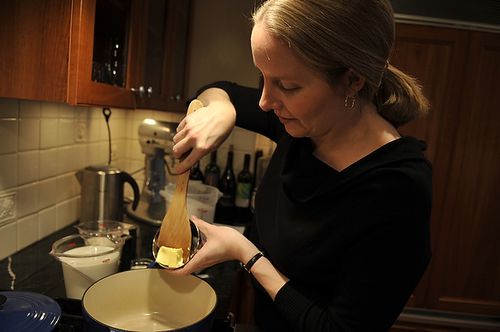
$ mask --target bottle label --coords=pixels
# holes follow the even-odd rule
[[[238,207],[248,208],[249,206],[252,186],[251,183],[237,183],[235,202],[235,205]]]

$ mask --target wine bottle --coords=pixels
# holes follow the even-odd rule
[[[250,204],[250,200],[252,191],[252,187],[253,177],[249,170],[250,164],[250,154],[245,154],[244,159],[244,164],[243,168],[239,173],[237,177],[236,194],[235,201],[235,205],[240,208],[249,208]]]
[[[190,170],[190,174],[189,176],[190,182],[204,183],[203,182],[204,179],[203,174],[200,168],[200,163],[198,160]]]
[[[220,175],[220,169],[218,165],[217,164],[217,152],[216,150],[212,152],[211,153],[210,158],[210,162],[206,165],[205,172],[204,183],[208,185],[213,186],[218,188],[219,187]]]
[[[229,208],[234,207],[235,194],[236,188],[236,182],[234,173],[233,168],[233,146],[231,145],[228,152],[227,156],[227,160],[225,169],[220,179],[219,188],[222,193],[222,197],[219,200],[219,205],[223,208]]]

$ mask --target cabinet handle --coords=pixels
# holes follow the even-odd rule
[[[179,95],[172,96],[174,95],[170,96],[170,100],[172,100],[179,101],[181,98],[181,96]]]
[[[147,92],[147,97],[151,97],[153,93],[153,89],[151,86],[147,88],[147,91],[144,86],[140,86],[139,88],[131,88],[132,93],[139,96],[141,98],[143,98]]]
[[[144,86],[140,86],[139,88],[131,88],[132,93],[136,95],[137,95],[142,98],[144,96],[145,90]]]

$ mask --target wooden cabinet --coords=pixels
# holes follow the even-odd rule
[[[456,312],[462,312],[500,316],[500,205],[497,200],[500,196],[500,117],[497,98],[500,94],[500,60],[500,34],[451,28],[398,24],[397,29],[396,47],[391,59],[393,64],[419,79],[432,105],[429,116],[401,128],[401,132],[425,139],[428,144],[428,157],[433,162],[434,176],[432,226],[433,258],[425,276],[409,302],[409,306]],[[432,329],[413,330],[408,331],[436,331]]]
[[[58,101],[66,101],[68,89],[68,66],[70,43],[72,1],[61,0],[29,1],[16,1],[0,0],[0,97]]]
[[[132,26],[144,27],[138,31],[138,38],[134,38],[131,46],[132,56],[139,65],[133,67],[130,85],[138,89],[144,86],[145,93],[136,94],[136,105],[140,108],[156,108],[174,110],[185,112],[185,81],[186,51],[188,31],[189,11],[189,1],[181,0],[172,1],[158,0],[150,0],[147,5],[143,5],[144,0],[135,0],[134,5],[136,14],[132,18],[134,22]]]
[[[0,82],[0,97],[65,102],[74,105],[97,105],[130,108],[143,107],[173,111],[184,109],[184,62],[186,46],[189,6],[189,0],[74,0],[14,1],[0,0],[1,25],[0,30],[0,68],[3,78]],[[117,72],[117,79],[109,80],[109,72]],[[121,58],[112,57],[112,51],[120,52]],[[120,42],[115,45],[113,37],[118,33]],[[107,54],[107,59],[102,59],[102,54]]]

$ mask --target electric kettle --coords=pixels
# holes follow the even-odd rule
[[[81,187],[80,222],[111,220],[122,221],[124,212],[124,184],[129,183],[133,190],[134,196],[132,204],[132,210],[136,208],[139,201],[139,189],[137,184],[131,175],[117,168],[106,165],[90,166],[76,172],[75,175],[79,182]]]

